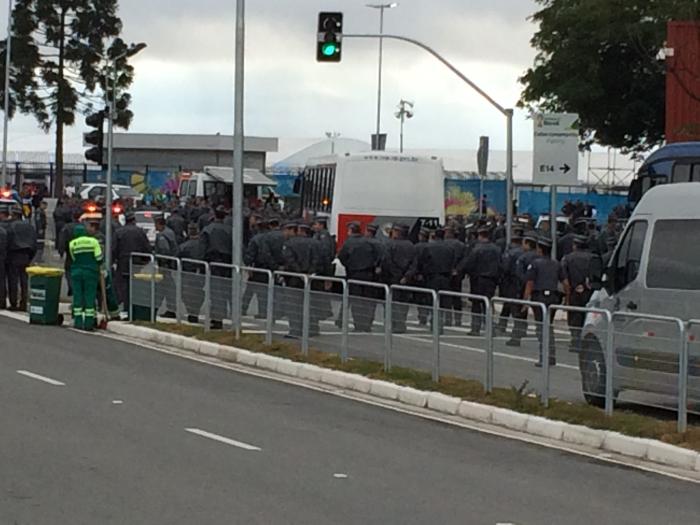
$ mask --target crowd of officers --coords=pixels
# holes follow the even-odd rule
[[[393,291],[392,328],[395,334],[405,332],[409,307],[417,306],[419,324],[439,323],[439,328],[462,325],[463,297],[456,295],[465,292],[490,299],[498,295],[504,302],[494,330],[506,335],[512,318],[508,346],[519,346],[527,331],[527,315],[530,308],[507,299],[530,301],[547,305],[565,303],[574,306],[586,306],[599,280],[603,264],[618,239],[619,225],[613,217],[601,233],[591,226],[590,218],[577,218],[557,243],[558,260],[551,259],[552,244],[547,231],[535,231],[529,223],[515,223],[510,246],[506,246],[505,220],[477,220],[469,227],[452,220],[445,228],[414,230],[400,223],[380,232],[376,224],[349,223],[345,242],[340,247],[328,230],[326,219],[320,217],[310,222],[291,221],[277,215],[250,212],[245,221],[244,266],[262,270],[249,273],[243,300],[244,314],[256,296],[259,318],[267,315],[268,272],[282,272],[277,282],[287,295],[275,295],[274,317],[288,317],[291,337],[302,336],[301,290],[305,285],[299,274],[318,277],[312,283],[313,292],[333,292],[331,278],[336,275],[334,260],[342,264],[350,284],[350,311],[355,331],[371,332],[377,305],[384,301],[384,285],[403,285]],[[129,280],[131,253],[146,253],[182,259],[184,300],[188,321],[197,323],[204,298],[202,261],[212,264],[211,328],[220,328],[230,303],[230,270],[223,266],[232,264],[232,221],[230,211],[223,206],[207,207],[192,203],[185,207],[172,206],[169,216],[160,215],[155,218],[156,238],[153,247],[135,220],[133,211],[126,212],[125,225],[114,229],[113,256],[117,294],[125,309],[129,303]],[[318,323],[333,316],[326,294],[313,294],[310,335],[318,334]],[[484,300],[472,299],[470,336],[481,336],[485,319]],[[171,278],[166,272],[162,298],[167,305],[165,317],[175,317],[176,303]],[[585,316],[570,312],[571,347],[576,349]],[[454,294],[440,294],[440,319],[432,319],[432,291],[448,291]],[[537,328],[537,337],[542,340],[542,308],[532,308]],[[556,363],[552,345],[549,360]],[[164,261],[159,267],[175,269]],[[342,312],[335,320],[340,326]]]
[[[28,283],[26,269],[36,256],[39,246],[37,229],[26,219],[21,205],[17,203],[10,204],[0,203],[0,310],[7,309],[14,311],[26,311],[27,307]]]

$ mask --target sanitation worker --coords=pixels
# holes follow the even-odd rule
[[[69,253],[71,260],[71,277],[73,289],[73,316],[75,328],[88,331],[94,330],[96,322],[96,300],[103,255],[99,242],[95,237],[89,236],[84,225],[80,224],[75,227],[72,240],[69,245]]]

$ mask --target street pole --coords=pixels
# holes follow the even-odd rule
[[[386,4],[368,4],[367,7],[380,10],[379,23],[379,49],[378,72],[377,108],[376,123],[376,144],[378,150],[379,148],[380,141],[379,136],[381,132],[381,116],[383,69],[383,43],[384,13],[385,9],[392,9],[398,6],[398,3],[394,2]]]
[[[242,261],[243,227],[243,199],[244,165],[244,105],[245,27],[245,0],[236,0],[235,53],[234,119],[233,179],[232,226],[232,261],[234,265],[241,266]],[[238,334],[240,331],[240,320],[241,314],[239,297],[240,275],[233,276],[232,299],[232,308],[234,329]]]
[[[513,200],[513,117],[514,113],[513,109],[507,109],[500,105],[496,101],[445,58],[429,46],[417,40],[411,38],[395,35],[353,34],[345,34],[342,38],[369,38],[392,39],[410,43],[423,49],[435,57],[463,81],[484,98],[501,113],[507,118],[507,156],[506,160],[507,190],[507,207],[506,211],[507,225],[506,235],[508,246],[511,242],[513,218],[512,202]]]
[[[9,121],[9,97],[11,57],[12,37],[12,16],[13,0],[9,0],[8,5],[8,21],[6,47],[5,73],[4,86],[4,121],[3,144],[2,176],[0,182],[0,187],[6,186],[8,181],[7,176],[8,135]]]
[[[557,185],[550,185],[550,237],[552,242],[551,257],[555,261],[558,259],[557,254]]]
[[[400,153],[403,153],[404,149],[404,133],[405,113],[401,111],[400,124]]]
[[[111,80],[112,88],[108,108],[108,134],[107,138],[108,144],[107,175],[106,185],[105,216],[105,260],[108,271],[111,269],[112,257],[112,202],[113,156],[113,129],[116,106],[115,102],[116,98],[116,86],[117,82],[116,65],[116,59],[112,63]]]

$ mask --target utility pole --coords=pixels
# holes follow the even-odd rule
[[[402,99],[399,104],[397,113],[395,113],[396,118],[400,119],[400,153],[403,153],[404,149],[404,128],[405,120],[413,118],[414,114],[413,110],[414,106],[414,103]]]
[[[485,99],[503,115],[506,117],[507,150],[506,161],[507,188],[506,207],[507,229],[506,234],[507,245],[510,245],[512,233],[513,215],[513,120],[514,110],[509,108],[504,108],[489,95],[440,54],[426,44],[414,39],[397,35],[375,34],[344,34],[342,38],[367,38],[392,39],[410,43],[421,48],[431,54],[480,95]]]
[[[233,185],[232,220],[233,224],[232,237],[232,264],[240,267],[242,263],[243,223],[243,193],[244,171],[244,126],[245,36],[245,0],[236,0],[235,49],[234,119],[233,177]],[[241,277],[240,272],[232,276],[232,300],[233,326],[236,333],[240,336],[241,317],[239,295]]]
[[[391,2],[393,3],[377,4],[367,4],[367,7],[379,10],[380,14],[379,27],[379,51],[378,74],[377,114],[376,117],[376,143],[377,149],[380,149],[381,119],[382,89],[383,57],[383,37],[382,39],[384,24],[384,11],[387,9],[392,9],[398,6],[398,2]]]
[[[342,135],[338,132],[332,131],[334,132],[327,132],[325,133],[326,137],[330,140],[331,144],[331,155],[335,155],[335,141]]]
[[[3,145],[2,174],[0,181],[0,187],[6,186],[8,182],[7,173],[8,140],[9,118],[9,97],[12,40],[12,18],[13,0],[9,0],[8,5],[8,21],[6,47],[5,74],[4,85],[4,122]]]

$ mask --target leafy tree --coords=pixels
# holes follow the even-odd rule
[[[75,125],[76,114],[90,114],[96,104],[104,104],[104,95],[111,96],[110,66],[111,60],[123,54],[127,55],[116,61],[118,105],[120,110],[115,123],[120,127],[128,128],[133,117],[128,108],[131,98],[125,91],[133,83],[134,71],[128,62],[128,52],[140,48],[119,38],[123,24],[117,14],[118,0],[17,0],[13,11],[11,68],[10,73],[10,117],[17,111],[34,115],[44,132],[55,129],[56,174],[54,184],[54,193],[59,196],[63,189],[63,147],[64,127]],[[4,78],[6,40],[0,44],[0,77]],[[5,93],[2,89],[0,100],[4,102]]]
[[[595,143],[635,152],[648,150],[663,141],[665,118],[665,63],[658,55],[664,45],[668,20],[694,20],[700,17],[700,2],[696,0],[535,0],[544,7],[531,17],[540,26],[530,43],[538,50],[534,65],[519,81],[525,86],[519,105],[535,110],[580,113],[582,143],[586,148]]]

